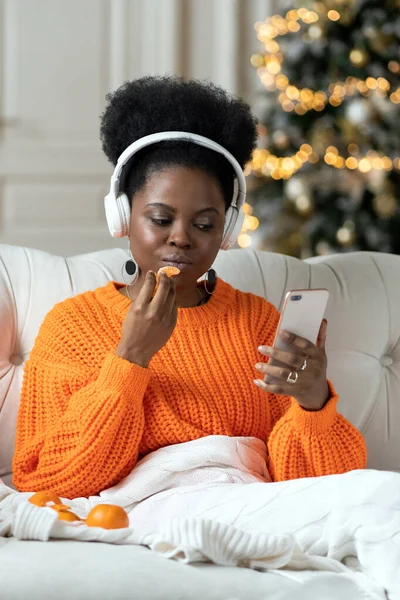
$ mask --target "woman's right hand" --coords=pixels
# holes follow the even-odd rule
[[[123,323],[121,339],[115,352],[120,357],[146,368],[154,355],[167,343],[176,325],[178,313],[176,299],[175,283],[173,277],[168,277],[165,273],[161,274],[157,290],[153,299],[152,296],[156,282],[155,274],[150,271],[146,274],[145,280],[139,294],[130,307]]]

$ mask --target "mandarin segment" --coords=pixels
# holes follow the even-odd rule
[[[51,508],[57,512],[65,512],[70,511],[70,506],[62,504],[55,504],[49,507]]]
[[[58,512],[57,510],[58,516],[58,520],[67,521],[67,522],[82,521],[82,519],[76,515],[76,514],[71,511],[67,510],[59,510]]]
[[[179,274],[180,273],[180,269],[176,267],[172,266],[167,266],[160,268],[157,274],[159,276],[163,272],[169,277],[171,277]]]
[[[156,283],[153,292],[152,296],[153,298],[158,288],[160,276],[163,272],[169,277],[179,275],[180,271],[181,270],[176,267],[172,266],[164,266],[166,267],[161,267],[158,271],[156,275]]]

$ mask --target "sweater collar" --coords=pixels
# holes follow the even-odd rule
[[[217,278],[214,291],[207,303],[199,306],[178,309],[178,325],[194,327],[209,325],[216,319],[224,316],[233,302],[235,294],[235,290],[230,285],[219,278]],[[131,301],[118,290],[125,286],[121,282],[111,281],[104,286],[95,290],[95,294],[98,300],[105,306],[117,314],[122,321],[125,317],[131,303]]]

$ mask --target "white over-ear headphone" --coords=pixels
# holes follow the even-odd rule
[[[242,170],[238,162],[230,152],[209,138],[191,133],[175,131],[171,131],[148,135],[136,141],[126,148],[119,158],[111,177],[110,190],[105,199],[105,206],[106,218],[109,230],[112,236],[117,238],[129,235],[130,221],[130,206],[128,198],[125,193],[121,191],[124,167],[133,155],[146,146],[162,141],[180,139],[184,141],[189,141],[213,150],[224,156],[230,163],[235,171],[234,190],[233,199],[225,217],[225,225],[221,249],[227,250],[235,243],[242,227],[245,215],[243,208],[246,196],[246,181]]]

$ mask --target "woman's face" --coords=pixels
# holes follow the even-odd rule
[[[177,290],[196,285],[197,280],[210,268],[218,252],[222,240],[225,220],[225,205],[222,192],[216,179],[199,169],[182,167],[171,167],[150,176],[144,188],[135,193],[132,200],[130,235],[130,246],[132,254],[141,271],[141,278],[150,270],[156,272],[163,266],[172,265],[177,267],[182,271],[176,279]]]

